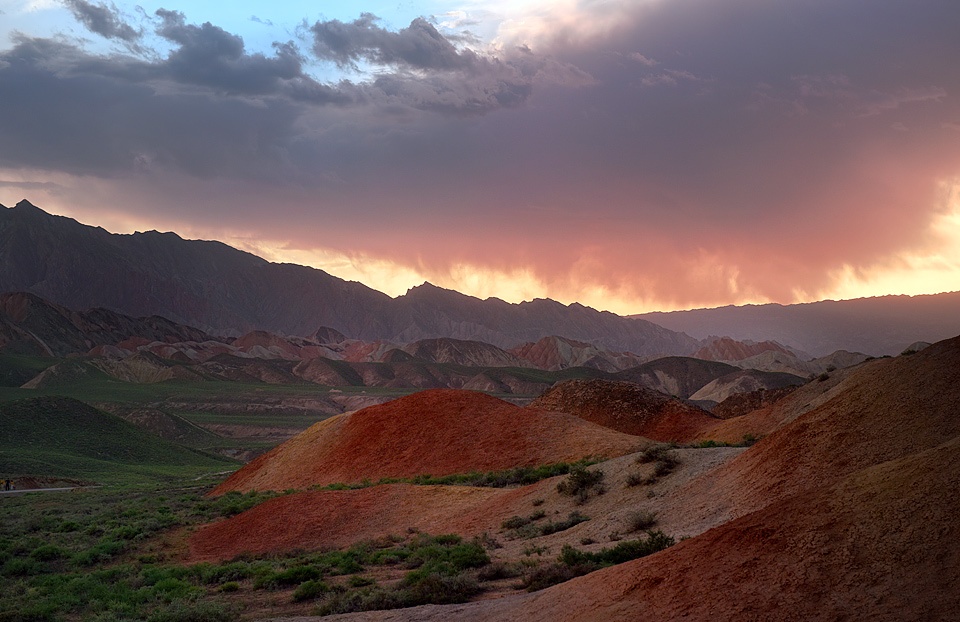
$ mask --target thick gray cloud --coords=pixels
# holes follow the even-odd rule
[[[83,0],[62,0],[64,5],[72,12],[76,19],[82,23],[92,32],[109,39],[119,39],[131,44],[141,37],[142,33],[123,21],[119,16],[116,7],[112,5],[109,7],[105,4],[92,4]]]
[[[239,37],[212,24],[192,25],[177,11],[159,11],[156,31],[174,50],[162,56],[94,56],[69,43],[23,37],[0,55],[0,165],[124,178],[130,203],[154,210],[170,173],[198,180],[228,179],[225,197],[209,201],[209,222],[246,210],[237,225],[298,239],[299,245],[321,244],[439,270],[452,262],[523,267],[547,282],[562,284],[573,278],[688,305],[730,302],[745,291],[789,302],[794,288],[815,292],[839,266],[871,266],[893,253],[922,245],[937,208],[938,184],[960,176],[960,71],[959,4],[937,0],[803,0],[767,3],[750,0],[674,0],[641,4],[600,37],[564,37],[491,56],[469,50],[424,19],[392,32],[367,13],[352,22],[324,21],[310,27],[310,49],[280,43],[272,55],[248,53]],[[372,71],[373,77],[322,83],[308,75],[309,59]],[[258,220],[256,205],[297,205],[268,223]],[[244,192],[230,195],[229,181],[243,179]],[[132,198],[138,184],[145,188],[142,200]]]
[[[318,22],[310,28],[314,35],[313,52],[321,59],[333,61],[342,67],[355,67],[357,61],[361,60],[380,65],[400,65],[423,69],[462,70],[470,69],[483,62],[474,52],[468,49],[459,52],[452,43],[424,18],[417,18],[407,27],[393,33],[376,25],[378,18],[371,13],[363,13],[357,20],[347,23],[336,20]]]
[[[328,124],[348,125],[364,135],[392,131],[392,118],[408,120],[422,111],[452,116],[477,115],[521,104],[531,96],[535,82],[581,84],[589,79],[572,67],[529,54],[510,62],[480,57],[469,51],[460,52],[428,23],[419,19],[398,33],[359,28],[368,48],[373,34],[389,43],[378,48],[377,57],[404,65],[392,72],[380,72],[372,81],[321,83],[305,73],[302,53],[293,42],[275,43],[273,56],[247,52],[242,38],[210,23],[191,25],[180,11],[157,10],[156,33],[174,48],[167,54],[94,55],[67,41],[18,35],[13,47],[0,53],[0,113],[0,139],[6,147],[0,154],[0,166],[34,167],[111,176],[167,168],[205,177],[220,175],[280,179],[309,179],[319,166],[341,166],[324,144],[314,147],[305,143],[314,132],[329,134]],[[131,28],[120,21],[114,9],[73,1],[69,6],[92,32],[115,38],[133,37]]]
[[[260,54],[246,54],[243,39],[207,22],[200,26],[186,24],[182,13],[160,9],[156,14],[163,20],[157,31],[159,35],[178,46],[167,58],[164,65],[171,79],[177,82],[205,86],[233,94],[258,94],[275,93],[283,82],[295,79],[307,80],[303,73],[299,52],[293,43],[274,43],[275,57],[268,58]]]

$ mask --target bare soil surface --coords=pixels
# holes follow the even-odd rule
[[[637,453],[610,460],[589,468],[604,472],[604,494],[593,494],[581,505],[572,496],[559,493],[556,486],[567,477],[559,476],[519,488],[503,489],[456,486],[383,485],[354,490],[300,492],[272,499],[242,514],[197,530],[190,540],[190,557],[195,561],[229,560],[245,552],[261,553],[302,549],[345,548],[357,542],[417,531],[433,534],[455,533],[467,539],[485,534],[496,539],[502,546],[490,552],[499,561],[520,561],[526,549],[543,547],[538,556],[558,554],[563,544],[571,544],[582,550],[597,550],[621,538],[637,537],[629,525],[632,512],[649,511],[657,513],[658,527],[670,533],[685,526],[683,507],[671,506],[670,511],[664,510],[662,499],[694,478],[742,452],[743,448],[675,449],[673,453],[679,463],[672,472],[649,484],[628,486],[630,475],[650,476],[655,468],[653,463],[637,464]],[[512,516],[528,517],[539,510],[545,515],[537,522],[562,521],[575,511],[591,518],[575,527],[548,536],[522,537],[501,525]],[[586,539],[595,541],[590,545],[580,545]]]
[[[540,592],[447,607],[436,606],[325,617],[329,621],[356,620],[401,622],[546,620],[568,622],[647,619],[722,620],[960,620],[960,548],[951,545],[960,537],[960,498],[955,485],[960,478],[960,438],[933,449],[866,469],[828,486],[781,501],[646,558],[604,569]],[[312,620],[316,618],[291,618],[288,622]]]

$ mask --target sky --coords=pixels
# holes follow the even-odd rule
[[[301,262],[397,296],[424,281],[483,298],[493,296],[512,302],[546,297],[624,314],[751,303],[781,303],[960,290],[960,4],[951,0],[469,0],[337,2],[88,2],[84,0],[0,0],[0,203],[9,207],[24,198],[47,211],[120,233],[157,229],[192,239],[217,239],[274,261]]]

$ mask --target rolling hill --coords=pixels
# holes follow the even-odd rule
[[[196,451],[163,439],[117,416],[101,411],[75,399],[58,397],[40,397],[0,403],[0,472],[10,476],[26,475],[71,478],[107,483],[118,483],[134,481],[163,481],[191,474],[228,470],[237,466],[237,461]]]

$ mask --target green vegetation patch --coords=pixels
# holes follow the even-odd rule
[[[0,511],[0,620],[93,620],[202,621],[236,620],[249,601],[269,602],[278,616],[299,602],[307,613],[327,613],[466,601],[482,589],[482,582],[518,574],[502,566],[480,574],[491,563],[486,549],[492,545],[489,537],[465,541],[458,535],[429,535],[416,532],[357,543],[348,549],[245,555],[222,563],[181,564],[174,545],[180,538],[180,531],[236,514],[278,495],[271,493],[228,493],[216,498],[204,498],[205,487],[185,486],[173,489],[123,490],[98,489],[59,495],[32,494],[4,499]],[[380,585],[369,573],[376,568],[393,569],[393,585]]]
[[[591,460],[583,460],[573,463],[557,463],[533,467],[528,466],[489,472],[474,472],[444,476],[421,475],[411,478],[383,478],[377,481],[366,480],[354,484],[337,483],[321,486],[313,486],[312,490],[342,490],[359,489],[379,485],[402,483],[421,485],[453,485],[500,488],[514,486],[525,486],[552,477],[568,474],[596,463]]]
[[[58,397],[39,397],[0,404],[0,473],[14,475],[37,475],[74,478],[114,483],[137,481],[169,481],[177,477],[213,470],[224,470],[236,467],[239,463],[234,460],[197,451],[160,438],[118,417],[96,409],[74,399]]]
[[[594,571],[604,567],[622,563],[650,555],[673,545],[676,541],[671,537],[659,531],[648,531],[644,539],[620,542],[614,548],[604,548],[596,553],[580,551],[569,545],[564,545],[558,558],[558,563],[536,566],[528,570],[523,577],[522,584],[527,591],[536,591]]]
[[[46,357],[24,354],[0,353],[0,387],[19,387],[33,378],[40,373],[60,360],[56,358]]]

